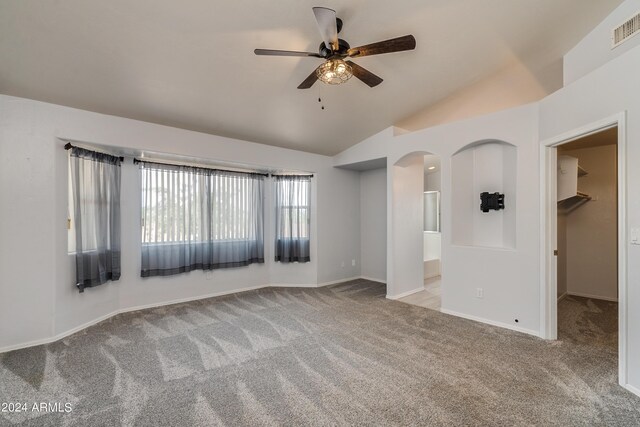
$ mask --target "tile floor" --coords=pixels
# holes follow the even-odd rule
[[[441,297],[440,276],[433,278],[425,279],[424,286],[424,290],[400,299],[399,301],[418,306],[438,311],[440,311],[441,305]]]

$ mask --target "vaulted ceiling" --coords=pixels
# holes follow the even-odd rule
[[[623,0],[408,0],[400,1],[378,0],[276,0],[217,1],[211,0],[1,0],[0,5],[0,93],[39,100],[193,130],[323,154],[336,153],[514,62],[520,62],[536,73],[558,64],[562,56]],[[310,7],[323,6],[334,8],[345,23],[339,36],[355,46],[412,33],[417,38],[417,50],[353,60],[385,79],[377,88],[370,88],[354,78],[342,85],[330,86],[317,82],[309,91],[295,88],[322,60],[315,58],[281,57],[256,57],[253,48],[317,51],[321,39]],[[317,97],[323,97],[323,111]]]

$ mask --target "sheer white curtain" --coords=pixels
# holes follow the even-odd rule
[[[171,275],[198,269],[212,269],[237,267],[264,262],[263,202],[264,192],[264,175],[146,162],[139,162],[142,187],[142,277]]]
[[[120,223],[121,225],[120,210],[121,158],[80,148],[74,147],[70,150],[69,167],[71,186],[71,197],[70,216],[74,234],[75,243],[74,247],[76,262],[76,285],[82,293],[85,288],[100,285],[110,280],[118,280],[121,273]]]
[[[311,176],[275,176],[276,226],[275,260],[282,262],[310,262],[310,218]]]

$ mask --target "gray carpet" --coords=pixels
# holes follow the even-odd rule
[[[616,351],[609,345],[590,346],[580,335],[611,333],[599,325],[603,307],[572,299],[562,300],[561,321],[578,320],[580,324],[558,342],[546,342],[533,337],[445,315],[435,311],[385,299],[385,286],[361,280],[318,289],[271,288],[121,315],[55,343],[0,355],[0,402],[50,402],[71,403],[72,413],[0,413],[0,424],[101,426],[126,425],[155,426],[174,425],[532,425],[640,425],[640,399],[616,385]]]
[[[618,303],[574,296],[567,296],[558,303],[558,339],[578,345],[600,346],[603,352],[608,351],[612,353],[612,359],[617,362],[618,340]]]

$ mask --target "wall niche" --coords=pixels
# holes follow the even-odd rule
[[[514,145],[498,140],[488,140],[469,144],[453,155],[451,160],[452,196],[452,241],[453,245],[510,249],[516,249],[516,195],[517,173],[517,149]],[[505,194],[505,208],[501,210],[492,210],[484,214],[480,208],[480,196],[482,192]]]

